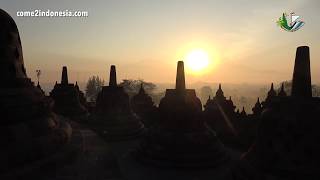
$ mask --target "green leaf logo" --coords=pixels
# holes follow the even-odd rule
[[[277,22],[277,26],[278,25],[283,29],[286,31],[291,32],[297,31],[299,29],[305,24],[304,22],[300,20],[300,17],[294,14],[296,13],[293,12],[289,15],[285,13],[284,12]]]

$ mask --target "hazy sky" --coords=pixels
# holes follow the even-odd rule
[[[62,65],[68,65],[70,81],[84,81],[91,75],[98,75],[108,80],[109,68],[111,64],[117,65],[118,80],[125,78],[140,78],[148,81],[173,83],[175,80],[176,62],[182,59],[191,50],[200,48],[208,52],[211,63],[210,70],[200,74],[192,74],[187,70],[187,83],[202,81],[207,82],[238,83],[268,83],[291,79],[296,47],[302,45],[310,45],[311,55],[312,79],[314,83],[320,83],[320,19],[320,0],[265,0],[261,1],[243,0],[223,0],[219,1],[207,0],[99,0],[79,0],[75,1],[67,0],[13,0],[7,1],[1,0],[1,8],[7,11],[15,20],[18,26],[23,46],[24,57],[29,77],[35,79],[35,69],[41,69],[43,73],[41,78],[42,82],[53,82],[60,80]],[[17,17],[16,12],[21,10],[25,11],[34,9],[47,10],[82,10],[90,12],[88,18],[65,17]],[[276,25],[276,22],[283,12],[293,12],[301,16],[306,23],[304,27],[295,32],[285,32]]]

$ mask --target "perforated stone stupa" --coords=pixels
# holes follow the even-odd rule
[[[144,89],[143,85],[142,83],[138,93],[138,94],[132,97],[131,101],[131,105],[132,109],[141,119],[145,125],[146,127],[153,126],[156,122],[157,124],[157,109],[151,97],[146,93]]]
[[[126,178],[134,180],[146,180],[151,177],[156,180],[161,179],[173,180],[177,179],[192,180],[196,179],[201,180],[217,179],[222,180],[229,180],[238,179],[241,177],[253,179],[252,172],[232,155],[222,144],[216,136],[215,132],[211,130],[202,118],[202,109],[200,100],[197,97],[194,89],[186,89],[184,71],[184,66],[183,61],[179,61],[177,69],[176,89],[166,89],[165,97],[161,99],[159,107],[160,117],[159,124],[150,129],[138,148],[120,159],[120,166]]]
[[[319,150],[320,150],[319,139],[319,127],[320,99],[317,97],[312,97],[310,63],[309,47],[305,46],[297,47],[292,83],[292,92],[291,96],[279,96],[272,99],[266,109],[262,111],[261,122],[258,129],[257,140],[255,144],[246,155],[247,159],[251,160],[252,164],[259,168],[263,172],[272,176],[284,177],[287,179],[318,179],[320,167],[319,163],[320,159]]]
[[[0,85],[0,115],[1,113],[0,136],[1,145],[0,152],[1,159],[0,168],[0,176],[7,173],[13,172],[17,169],[25,167],[38,160],[44,159],[49,157],[58,151],[63,145],[67,144],[71,136],[72,130],[69,124],[59,118],[52,110],[53,101],[42,93],[27,76],[24,64],[21,41],[17,27],[13,19],[4,11],[0,9],[0,78],[2,83]]]
[[[52,97],[53,98],[55,102],[54,107],[54,111],[57,113],[78,121],[86,120],[88,115],[88,113],[83,103],[85,103],[80,101],[80,100],[84,99],[80,96],[82,95],[77,84],[75,86],[73,83],[69,83],[67,67],[65,65],[62,70],[61,83],[56,83],[53,90],[50,93],[50,97]]]
[[[113,64],[110,69],[110,75],[109,86],[104,86],[99,94],[98,94],[94,116],[95,125],[103,136],[110,140],[120,140],[134,138],[140,135],[144,132],[144,126],[141,122],[132,112],[130,106],[129,97],[126,93],[123,88],[117,85],[116,72],[116,68]]]

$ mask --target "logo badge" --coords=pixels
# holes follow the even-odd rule
[[[283,13],[282,18],[281,16],[277,22],[277,23],[280,27],[286,31],[291,32],[297,31],[298,30],[305,24],[304,21],[301,20],[300,16],[294,14],[296,13],[293,12],[289,14]]]

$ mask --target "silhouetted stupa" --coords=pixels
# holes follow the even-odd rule
[[[113,64],[110,69],[110,75],[109,86],[104,86],[101,91],[98,95],[96,103],[96,108],[94,113],[95,125],[103,136],[110,140],[123,140],[127,139],[134,138],[140,135],[144,132],[144,126],[141,122],[132,112],[130,106],[129,97],[124,90],[123,87],[119,87],[117,84],[116,73],[116,68]]]
[[[260,102],[260,100],[258,97],[256,104],[255,102],[255,105],[252,109],[254,117],[255,116],[260,116],[263,109],[262,110],[262,106]]]
[[[84,94],[80,89],[77,80],[75,86],[75,87],[78,92],[79,96],[80,103],[84,106],[87,107],[87,103],[86,98]]]
[[[68,75],[67,68],[65,65],[62,70],[61,83],[56,83],[53,90],[50,93],[50,97],[52,97],[53,98],[55,102],[54,107],[54,111],[59,114],[63,115],[70,118],[74,120],[82,121],[87,119],[88,113],[84,105],[86,105],[81,103],[80,99],[81,94],[79,88],[73,84],[68,82]]]
[[[240,111],[240,116],[245,117],[247,116],[247,114],[244,107],[243,106],[241,113]]]
[[[297,49],[295,61],[293,77],[292,82],[292,91],[291,93],[292,97],[299,98],[311,98],[312,96],[311,81],[310,60],[309,47],[305,46],[302,46]]]
[[[138,159],[143,162],[152,164],[157,166],[178,167],[203,167],[218,166],[228,161],[229,159],[218,139],[212,131],[205,126],[205,122],[201,119],[201,102],[196,96],[195,89],[186,89],[185,85],[184,66],[182,61],[178,61],[176,84],[176,89],[167,89],[166,92],[165,97],[160,100],[159,109],[161,116],[161,120],[159,126],[152,130],[144,143],[138,154]]]
[[[131,99],[131,103],[132,109],[141,119],[147,127],[152,125],[152,124],[156,123],[155,120],[157,112],[156,106],[154,104],[151,97],[145,92],[143,85],[143,83],[141,83],[141,86],[139,92]]]
[[[127,156],[127,160],[120,161],[125,176],[128,176],[129,179],[138,179],[142,180],[147,179],[166,179],[170,180],[177,179],[182,179],[186,180],[197,179],[201,180],[204,179],[235,179],[239,176],[234,172],[235,166],[231,165],[233,161],[225,149],[216,136],[214,131],[211,130],[201,118],[201,102],[197,97],[194,89],[185,89],[185,83],[183,62],[179,60],[177,69],[176,88],[166,90],[165,98],[162,98],[159,106],[160,116],[159,126],[152,128],[146,136],[139,149],[130,156]],[[130,161],[130,157],[134,157],[135,160]]]
[[[278,96],[283,97],[287,96],[287,94],[284,89],[284,83],[282,83],[281,86],[280,90],[278,94]]]
[[[37,87],[44,95],[45,93],[40,85],[39,81],[38,80],[36,88]]]
[[[227,99],[226,98],[220,84],[219,83],[219,87],[216,92],[216,96],[211,99],[209,98],[204,106],[204,118],[217,134],[217,135],[222,142],[226,144],[226,143],[230,142],[234,143],[234,139],[237,133],[233,123],[237,120],[236,119],[235,107],[231,98]]]
[[[1,157],[0,170],[0,177],[3,179],[16,179],[12,177],[3,178],[3,176],[9,175],[16,176],[24,176],[28,171],[29,165],[33,163],[33,168],[50,161],[50,157],[55,153],[59,151],[61,147],[67,144],[71,136],[72,130],[69,124],[52,112],[53,101],[42,93],[27,76],[24,64],[21,42],[17,27],[13,19],[4,11],[0,9],[0,76],[1,80],[0,89],[0,105],[1,123],[0,140],[1,144],[0,153]],[[40,160],[47,159],[44,161]]]
[[[273,99],[278,96],[277,95],[277,94],[275,90],[274,89],[274,84],[272,83],[269,91],[268,91],[266,99],[261,103],[263,108],[267,107],[270,103],[272,99]]]
[[[311,96],[311,79],[310,70],[309,47],[305,46],[297,47],[295,64],[292,83],[292,95],[287,97],[283,96],[273,98],[266,109],[264,109],[261,118],[261,122],[258,129],[257,140],[255,144],[245,156],[268,177],[285,177],[285,179],[320,179],[319,171],[320,169],[319,160],[320,162],[319,127],[320,99]]]

